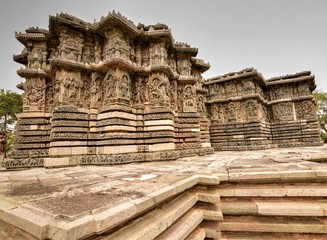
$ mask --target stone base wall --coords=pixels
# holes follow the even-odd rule
[[[271,127],[272,143],[276,144],[279,147],[285,147],[308,146],[318,146],[323,144],[319,135],[319,127],[317,121],[313,119],[314,120],[301,120],[285,122],[272,122]]]
[[[270,124],[263,122],[250,122],[246,123],[230,123],[226,124],[216,123],[212,123],[210,127],[210,131],[211,141],[212,145],[216,151],[221,150],[246,150],[261,149],[265,149],[273,147],[270,131]]]
[[[42,118],[37,114],[34,118],[24,112],[17,124],[18,133],[15,137],[15,149],[5,163],[5,168],[42,166],[49,167],[94,164],[96,165],[151,161],[172,160],[183,157],[208,154],[213,152],[210,142],[208,129],[209,121],[204,117],[200,118],[198,113],[180,113],[176,114],[168,108],[162,107],[158,108],[149,106],[144,109],[137,109],[118,104],[110,107],[98,109],[87,109],[68,106],[60,106],[53,109],[53,113]],[[35,136],[32,134],[40,134]]]
[[[15,136],[13,146],[15,149],[8,154],[8,158],[13,159],[19,160],[19,162],[24,162],[24,164],[28,164],[30,166],[43,166],[43,162],[44,158],[49,156],[50,138],[51,125],[50,121],[51,117],[51,114],[43,113],[30,113],[26,112],[19,115],[19,119],[16,126],[15,131]],[[14,167],[17,165],[21,165],[16,161],[10,161],[10,165]],[[8,161],[5,161],[5,165],[8,165]]]

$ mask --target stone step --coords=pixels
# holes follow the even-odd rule
[[[171,240],[181,240],[193,235],[197,238],[194,239],[202,239],[206,237],[220,236],[220,230],[217,229],[219,223],[218,220],[222,220],[222,215],[219,196],[217,190],[211,187],[208,189],[205,185],[193,188],[170,201],[162,204],[153,210],[131,222],[114,233],[107,235],[103,234],[101,239],[112,240],[118,240],[129,239],[133,240],[150,239],[155,239],[160,240],[164,239]],[[201,230],[195,231],[195,230],[204,220],[207,220]],[[200,182],[212,183],[207,179],[199,178]],[[203,238],[201,238],[203,235],[203,230],[205,234]]]
[[[204,220],[200,225],[200,227],[204,229],[206,234],[206,238],[218,239],[221,238],[221,227],[219,222],[212,221],[208,221]]]
[[[185,193],[170,202],[160,207],[158,207],[154,210],[139,218],[112,234],[103,237],[102,239],[109,240],[122,240],[127,239],[134,240],[149,239],[153,239],[157,237],[164,232],[171,226],[183,215],[191,209],[195,204],[197,200],[194,194]]]
[[[220,223],[221,231],[226,232],[230,231],[233,232],[249,232],[282,233],[304,233],[327,234],[327,229],[326,220],[317,218],[317,219],[310,218],[306,217],[301,218],[289,217],[279,217],[245,216],[239,217],[233,216],[224,216],[224,221]]]
[[[220,221],[223,220],[223,216],[221,207],[220,203],[214,204],[216,203],[206,203],[198,202],[195,207],[197,209],[202,212],[204,220]]]
[[[206,232],[205,232],[204,228],[197,228],[185,239],[188,240],[204,240],[206,236]]]
[[[321,183],[298,183],[290,184],[292,183],[269,184],[221,184],[218,189],[220,197],[242,197],[246,198],[257,197],[267,197],[271,198],[278,197],[327,197],[327,185],[326,181]]]
[[[222,198],[222,209],[223,215],[252,215],[275,216],[315,216],[320,217],[327,216],[327,200],[306,199],[306,198],[298,199],[300,198],[292,199],[281,198],[279,199],[266,199],[262,198],[246,199],[235,199],[237,198],[230,199],[226,199]]]
[[[240,233],[234,232],[226,232],[222,234],[222,238],[219,239],[222,240],[272,240],[270,239],[279,240],[326,240],[326,234],[296,234],[276,233],[258,233],[244,232]]]
[[[203,219],[203,215],[201,211],[192,209],[184,215],[172,226],[168,229],[162,234],[156,238],[154,239],[157,240],[183,240],[191,234],[202,221]]]

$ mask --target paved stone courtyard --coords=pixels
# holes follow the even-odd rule
[[[69,222],[76,222],[76,220],[85,218],[109,209],[116,212],[131,204],[144,203],[144,199],[149,199],[157,195],[161,190],[169,188],[177,182],[198,175],[219,177],[220,181],[246,180],[250,182],[253,177],[272,182],[283,179],[290,181],[293,177],[305,176],[306,179],[311,178],[317,181],[327,178],[327,146],[315,147],[261,150],[257,151],[228,151],[216,152],[212,155],[188,157],[173,161],[148,162],[106,166],[80,166],[61,168],[41,168],[14,170],[0,169],[0,218],[11,221],[17,221],[17,217],[31,219],[31,213],[35,214],[35,218],[30,221],[37,225],[39,221],[46,223],[54,219]]]

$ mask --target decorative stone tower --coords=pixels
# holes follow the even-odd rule
[[[24,112],[20,115],[16,129],[14,150],[6,163],[6,167],[57,166],[84,164],[110,164],[140,161],[169,160],[196,154],[204,154],[212,152],[209,136],[209,121],[206,115],[206,90],[202,88],[203,80],[201,74],[211,66],[196,57],[198,50],[185,43],[176,43],[173,39],[170,29],[164,24],[145,26],[141,24],[137,26],[118,13],[112,12],[98,22],[91,24],[64,13],[50,17],[49,30],[30,28],[24,33],[16,33],[16,37],[25,47],[22,53],[14,56],[14,60],[26,66],[16,72],[27,80],[18,86],[24,90]]]

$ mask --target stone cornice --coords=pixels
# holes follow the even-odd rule
[[[28,77],[37,76],[47,77],[49,74],[45,71],[41,69],[36,69],[24,68],[26,69],[21,68],[17,70],[17,74],[21,77],[26,77],[24,78]]]
[[[47,37],[44,33],[29,33],[15,32],[15,38],[19,41],[24,45],[26,46],[28,41],[47,41],[48,38]]]
[[[256,69],[252,68],[247,68],[242,70],[241,71],[228,73],[224,75],[211,78],[207,79],[204,84],[206,85],[210,85],[210,84],[223,82],[232,80],[240,78],[255,76],[259,81],[262,81],[262,83],[266,84],[266,80],[263,78],[262,74],[257,71]]]

